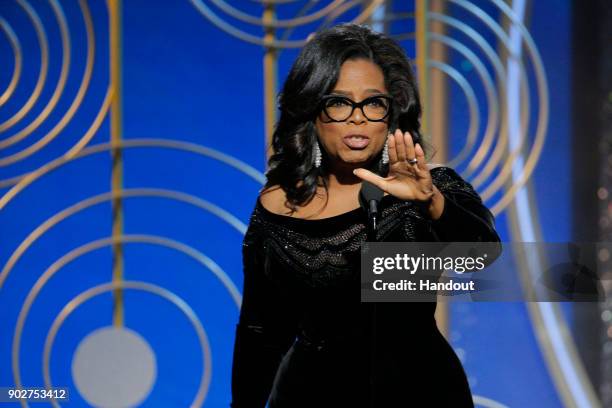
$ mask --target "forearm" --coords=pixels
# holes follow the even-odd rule
[[[427,210],[432,220],[438,220],[442,214],[444,206],[444,196],[437,187],[433,185],[434,194],[430,200]]]
[[[495,230],[493,217],[487,208],[478,200],[464,193],[458,192],[447,192],[443,193],[438,190],[438,192],[430,205],[430,211],[431,223],[433,231],[437,234],[440,240],[448,242],[456,241],[471,242],[499,242],[500,238]]]

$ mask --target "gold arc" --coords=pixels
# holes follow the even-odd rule
[[[499,95],[493,79],[482,63],[484,72],[482,73],[476,68],[485,90],[488,113],[486,123],[486,127],[482,141],[477,151],[472,157],[468,166],[468,170],[461,175],[467,178],[474,169],[474,163],[479,164],[488,151],[491,144],[499,130],[500,119],[499,104]],[[447,154],[442,154],[443,160],[450,168],[455,168],[465,161],[467,156],[474,150],[478,139],[478,129],[473,115],[470,111],[470,122],[467,140],[460,151],[450,160],[447,160]],[[443,46],[457,51],[469,60],[468,55],[460,50],[451,41],[464,45],[464,44],[445,35],[436,35],[429,36],[433,47]],[[448,132],[446,121],[439,119],[432,119],[432,127],[437,126],[443,127],[445,133]],[[432,23],[432,32],[434,32],[433,26],[439,24],[442,30],[447,31],[440,20],[430,15]],[[432,139],[436,147],[440,144],[436,143],[436,131],[432,128]],[[446,114],[440,116],[439,112],[433,111],[432,115],[444,118]],[[487,86],[486,75],[490,81],[490,88]],[[432,102],[432,105],[442,109],[437,103]],[[442,59],[431,55],[437,62]],[[474,138],[470,140],[471,132],[474,132]],[[473,57],[478,58],[475,53]],[[437,72],[433,71],[432,76]],[[447,110],[443,106],[442,110]]]
[[[520,119],[520,132],[517,145],[508,153],[506,148],[503,153],[507,156],[498,174],[482,193],[483,199],[487,199],[493,195],[502,188],[507,181],[511,180],[512,172],[512,166],[514,166],[516,158],[522,153],[522,150],[528,140],[527,135],[529,123],[529,114],[525,115],[525,107],[529,108],[530,103],[526,81],[527,77],[523,76],[524,80],[520,80],[520,87],[521,105],[525,104],[526,106],[521,106]],[[501,163],[501,159],[493,164],[488,163],[479,176],[478,184],[491,174],[493,168]],[[503,140],[509,140],[508,133],[508,128],[503,128]],[[507,106],[504,102],[504,110],[507,110]]]
[[[478,132],[479,124],[483,121],[477,106],[478,102],[475,93],[473,93],[475,105],[470,102],[470,93],[464,89],[459,85],[464,95],[469,111],[469,126],[466,133],[465,142],[462,146],[461,150],[449,161],[448,156],[447,142],[448,138],[446,121],[440,118],[448,117],[448,112],[444,115],[440,114],[447,110],[444,106],[440,106],[440,102],[434,102],[437,87],[436,82],[444,83],[448,74],[437,66],[429,64],[428,66],[431,70],[432,84],[431,106],[437,106],[437,109],[432,111],[431,130],[431,134],[432,144],[437,147],[436,154],[437,154],[436,161],[444,163],[449,167],[455,168],[462,163],[474,148],[478,138]],[[495,128],[491,132],[490,120],[487,122],[488,132],[494,136]],[[438,58],[434,62],[446,65],[451,69],[455,69]],[[435,39],[429,42],[434,46]],[[451,79],[456,80],[452,76]],[[468,84],[472,90],[474,89]]]
[[[204,404],[209,389],[212,376],[212,354],[208,337],[202,323],[193,310],[183,299],[167,289],[144,281],[124,281],[101,284],[85,290],[69,301],[55,318],[47,334],[43,351],[43,376],[47,390],[53,387],[50,368],[51,358],[51,353],[56,336],[64,322],[78,307],[90,299],[103,293],[121,289],[137,290],[154,294],[165,299],[181,310],[196,332],[202,353],[202,360],[203,370],[198,390],[190,407],[200,407]],[[55,408],[61,406],[52,398],[51,403]]]
[[[517,157],[521,152],[527,137],[527,131],[529,124],[528,110],[530,101],[525,68],[522,59],[519,63],[523,80],[520,81],[520,91],[521,103],[519,140],[517,146],[508,154],[500,172],[484,191],[481,195],[484,201],[493,196],[510,179],[512,167]],[[538,129],[534,143],[517,182],[515,182],[505,191],[503,195],[491,208],[492,213],[496,215],[502,212],[511,202],[516,193],[526,182],[534,170],[541,153],[546,136],[541,130],[544,125],[548,120],[548,107],[545,102],[541,107]],[[498,144],[494,150],[492,158],[483,171],[487,171],[487,176],[501,160],[501,154],[506,152],[505,148],[508,144],[508,127],[502,127]],[[475,188],[484,181],[482,172],[474,184]],[[506,117],[507,108],[504,100],[502,100],[502,112]],[[507,55],[507,45],[501,41],[503,47],[501,51],[503,55]],[[506,95],[505,83],[501,87]],[[507,118],[505,118],[504,124],[507,124]],[[537,83],[540,88],[543,84]]]
[[[218,151],[189,142],[181,141],[174,139],[141,139],[131,138],[120,141],[120,147],[123,149],[129,148],[156,147],[174,149],[214,158],[236,168],[240,168],[245,174],[262,184],[265,182],[265,176],[258,170],[244,162],[228,157]],[[0,211],[14,198],[36,180],[50,172],[70,162],[95,154],[108,151],[112,148],[110,143],[103,143],[86,147],[73,156],[69,157],[62,156],[47,163],[27,175],[0,198]]]
[[[14,154],[0,159],[0,167],[7,166],[24,159],[37,152],[56,138],[72,119],[81,105],[90,84],[93,69],[95,54],[95,35],[90,11],[85,0],[79,0],[85,24],[87,35],[87,50],[86,65],[84,73],[76,95],[68,109],[64,114],[61,119],[49,132],[35,143],[20,151]],[[52,99],[53,103],[49,103],[36,119],[25,128],[13,136],[0,142],[0,149],[11,145],[25,138],[40,126],[40,125],[49,115],[54,108],[59,98],[60,94],[56,95]],[[63,78],[62,93],[66,79],[67,78]]]
[[[7,21],[0,17],[0,26],[6,34],[14,54],[15,62],[14,61],[13,72],[9,84],[5,90],[0,96],[0,108],[12,96],[18,84],[21,77],[23,57],[21,46],[18,38]]]
[[[90,128],[78,142],[67,152],[62,156],[69,158],[74,156],[88,144],[95,135],[96,131],[99,129],[108,113],[110,109],[110,105],[113,95],[110,85],[107,89],[107,91],[101,107],[97,115],[92,123]]]
[[[508,115],[504,103],[507,97],[506,87],[502,84],[499,88],[498,100],[497,103],[500,114],[500,118],[499,129],[496,130],[499,136],[496,138],[487,138],[485,137],[472,158],[468,164],[468,175],[476,171],[485,161],[485,159],[492,147],[491,157],[486,164],[492,163],[495,167],[501,160],[496,152],[497,147],[492,146],[503,146],[507,141],[507,135],[503,134],[503,129],[507,129],[508,123]],[[486,180],[473,179],[471,181],[474,187],[477,188]]]
[[[43,376],[47,390],[53,387],[50,371],[50,365],[51,353],[55,338],[65,319],[81,305],[88,300],[105,292],[121,289],[137,290],[154,294],[165,299],[179,308],[190,322],[197,334],[202,352],[203,375],[200,380],[198,390],[190,407],[200,407],[204,404],[209,388],[212,375],[212,354],[209,341],[204,327],[191,307],[182,299],[165,288],[142,281],[124,281],[120,282],[101,284],[93,287],[81,293],[72,299],[64,307],[54,321],[46,336],[43,354]],[[55,407],[61,407],[52,397],[51,404]]]
[[[9,259],[0,272],[0,291],[15,266],[33,244],[46,233],[55,226],[72,216],[84,210],[94,206],[114,199],[116,195],[126,198],[139,198],[148,197],[165,198],[189,204],[206,211],[205,203],[198,197],[185,193],[172,190],[145,188],[136,188],[104,193],[99,195],[87,198],[76,203],[54,214],[31,231],[12,253]],[[239,295],[237,289],[231,292],[235,300]],[[246,227],[242,223],[240,232],[244,234]]]
[[[514,147],[512,151],[507,154],[508,137],[507,130],[507,110],[504,103],[507,93],[504,83],[499,87],[501,122],[499,133],[491,159],[486,162],[483,161],[485,152],[489,150],[492,140],[485,140],[480,146],[468,165],[468,176],[484,163],[485,165],[482,171],[470,181],[477,190],[488,178],[496,167],[501,164],[501,170],[480,194],[484,201],[489,199],[502,189],[510,177],[513,164],[524,147],[527,140],[527,130],[529,126],[529,95],[527,77],[523,61],[519,61],[521,72],[521,76],[524,80],[520,82],[521,111],[520,118],[520,131],[518,145]],[[534,170],[540,155],[546,135],[543,130],[548,118],[548,104],[542,103],[534,146],[522,171],[517,183],[510,186],[499,200],[491,206],[491,210],[494,215],[500,214],[510,202],[518,190],[529,178]],[[539,94],[546,100],[546,86],[538,82]],[[505,50],[507,46],[502,38],[501,43]],[[502,157],[506,158],[502,164]]]
[[[494,215],[501,213],[512,201],[517,191],[524,186],[533,172],[542,152],[545,139],[549,116],[549,98],[545,75],[542,68],[537,51],[528,46],[527,50],[534,61],[533,64],[537,79],[537,92],[539,99],[539,112],[534,142],[528,157],[524,164],[520,175],[503,195],[490,209]],[[502,170],[506,169],[506,174],[498,174],[492,185],[484,191],[482,195],[483,199],[487,199],[495,193],[495,188],[500,188],[508,178],[510,173],[509,168],[513,163],[520,150],[526,137],[526,122],[529,116],[525,114],[525,109],[521,109],[521,133],[518,147],[513,150],[507,159]],[[502,129],[500,136],[501,147],[497,146],[493,153],[498,155],[507,144],[506,141],[508,137],[506,129]],[[525,90],[526,75],[522,75],[520,96],[522,101],[528,100],[528,94]],[[500,39],[505,50],[507,50],[507,44],[493,28],[496,33],[496,38]],[[522,59],[518,61],[521,66],[521,73],[525,72]],[[502,9],[502,15],[508,18],[507,11]],[[490,168],[497,165],[498,157],[495,164],[487,163]],[[483,181],[479,179],[474,183],[475,187]],[[521,28],[527,30],[519,21],[517,25]],[[506,107],[502,105],[502,112],[505,116]],[[524,35],[522,36],[521,46],[525,42]],[[467,10],[474,14],[474,10]],[[506,32],[501,28],[499,32]]]
[[[9,128],[22,119],[32,108],[40,96],[48,74],[48,38],[38,15],[34,9],[24,0],[15,0],[23,8],[34,27],[40,47],[41,66],[35,87],[28,99],[20,109],[11,117],[4,122],[0,124],[0,133]]]
[[[491,154],[491,158],[486,162],[484,160],[492,145],[492,140],[484,140],[483,142],[468,165],[468,175],[473,172],[485,162],[485,167],[476,177],[471,180],[474,187],[477,188],[484,183],[491,173],[498,165],[502,160],[501,156],[505,153],[505,149],[508,144],[508,136],[505,132],[508,125],[508,117],[505,102],[507,99],[507,94],[506,83],[502,81],[507,77],[506,67],[502,63],[500,57],[500,63],[502,72],[497,72],[498,76],[497,80],[501,85],[497,88],[500,90],[499,97],[500,99],[498,104],[501,115],[501,120],[499,136],[496,140],[496,144]],[[484,200],[495,194],[495,191],[482,194]],[[521,121],[521,134],[525,135],[526,123]],[[525,70],[521,60],[521,73],[524,74]],[[507,45],[502,41],[504,47]]]
[[[353,21],[354,23],[359,24],[363,23],[367,20],[377,7],[383,4],[384,0],[373,0],[368,3],[368,4],[364,9]]]
[[[62,156],[69,158],[73,157],[89,143],[101,126],[108,112],[112,95],[112,89],[108,86],[104,101],[96,116],[90,126],[90,127],[76,144],[67,152]],[[28,176],[37,173],[39,169],[4,180],[0,180],[0,188],[2,188],[13,185],[17,185]]]
[[[69,263],[88,253],[114,244],[116,241],[134,243],[147,243],[157,245],[176,250],[188,256],[197,261],[201,260],[201,253],[193,248],[178,241],[163,237],[154,235],[142,234],[134,234],[132,235],[124,235],[113,237],[108,237],[89,242],[73,249],[61,257],[48,267],[32,286],[25,299],[20,309],[15,328],[12,345],[12,367],[15,383],[18,388],[22,387],[22,382],[19,360],[21,352],[21,340],[26,321],[30,311],[34,303],[40,292],[51,278]],[[120,285],[127,281],[124,280],[111,283],[115,285]],[[25,404],[25,399],[21,401]]]
[[[521,80],[521,95],[522,99],[521,108],[521,127],[520,140],[518,146],[507,157],[499,174],[489,186],[480,194],[483,201],[487,200],[503,187],[503,183],[510,177],[511,167],[525,140],[526,131],[529,124],[528,117],[526,114],[529,109],[529,99],[525,82]],[[484,177],[488,177],[492,171],[501,161],[502,156],[505,151],[504,147],[507,143],[508,136],[506,131],[507,127],[507,110],[503,102],[506,94],[506,90],[503,83],[500,87],[502,93],[501,102],[502,124],[499,130],[499,135],[498,142],[490,160],[486,164],[485,169],[476,177],[470,181],[474,188],[478,188],[484,181],[486,181]],[[486,144],[487,151],[491,143],[492,132],[487,132],[485,139],[478,150],[478,153],[473,157],[468,166],[472,171],[477,168],[473,165],[478,156],[482,157],[482,151]],[[524,67],[521,72],[524,74]],[[471,150],[471,146],[466,146]],[[494,212],[495,216],[498,213]]]
[[[361,5],[362,1],[360,0],[351,0],[353,1],[348,1],[340,5],[333,10],[326,16],[324,21],[321,26],[324,27],[349,10],[354,7]],[[367,18],[369,19],[372,15],[368,15]]]
[[[60,5],[53,1],[49,1],[55,16],[59,24],[60,30],[62,49],[62,62],[59,79],[49,100],[45,106],[32,123],[16,134],[0,142],[0,148],[5,148],[14,144],[31,134],[49,115],[55,108],[60,98],[64,91],[71,63],[71,45],[69,29]],[[0,166],[4,166],[10,164],[10,162],[5,163],[6,160],[12,156],[0,160]],[[7,128],[2,128],[3,124],[0,127],[0,131],[5,131]]]
[[[549,110],[547,103],[540,106],[540,115],[541,119],[538,123],[538,128],[536,132],[535,140],[528,157],[524,164],[519,177],[505,193],[503,197],[490,209],[495,214],[500,212],[510,204],[514,196],[519,189],[522,188],[529,179],[535,168],[543,149],[544,144],[546,137],[546,133],[545,129],[547,125]]]
[[[368,2],[367,6],[363,8],[360,14],[356,17],[351,22],[358,24],[364,23],[368,20],[370,20],[373,13],[377,7],[384,3],[384,0],[372,0]],[[352,0],[354,1],[349,1],[340,5],[327,15],[325,22],[323,26],[327,23],[331,22],[352,8],[361,5],[362,1],[360,0]]]
[[[503,184],[511,175],[511,170],[508,166],[512,166],[526,139],[528,122],[526,117],[520,117],[520,128],[519,141],[517,147],[508,155],[507,149],[509,142],[507,131],[508,122],[506,117],[505,123],[506,127],[501,129],[499,141],[493,151],[490,159],[486,164],[482,171],[473,180],[474,187],[479,187],[492,173],[502,162],[502,156],[506,156],[502,166],[502,172],[496,177],[494,182],[483,191],[483,198],[487,199],[503,186]],[[528,93],[526,81],[520,81],[521,87],[521,96]],[[502,109],[507,113],[507,107],[506,100],[502,100]],[[502,84],[501,87],[506,88],[506,84]],[[522,71],[524,74],[524,68],[522,67]]]
[[[431,91],[429,95],[430,105],[436,107],[436,109],[429,109],[425,106],[431,113],[429,116],[431,120],[429,125],[430,140],[433,146],[436,146],[438,158],[436,161],[446,163],[448,159],[448,120],[446,120],[448,115],[448,82],[446,76],[441,72],[437,70],[432,70],[427,64],[427,74],[430,79]],[[429,31],[434,34],[427,38],[428,50],[427,60],[434,60],[444,63],[448,61],[448,52],[446,45],[434,39],[434,35],[444,35],[446,32],[446,27],[440,22],[431,19],[427,16],[426,21],[429,21]],[[447,5],[444,0],[430,0],[428,14],[431,12],[444,13]]]
[[[221,28],[222,30],[247,42],[254,43],[265,47],[282,48],[299,48],[304,46],[307,42],[307,40],[284,41],[274,40],[272,42],[263,40],[258,37],[254,37],[241,31],[239,35]],[[375,8],[382,4],[385,0],[371,0],[359,15],[351,21],[355,23],[362,23],[366,21]],[[247,36],[252,38],[245,40],[243,36]],[[291,43],[279,45],[278,42]],[[336,9],[329,13],[332,14]],[[342,7],[340,5],[335,8]]]
[[[233,7],[229,4],[225,2],[224,7],[219,7],[230,16],[247,23],[260,26],[265,29],[269,28],[273,29],[280,28],[293,28],[299,26],[308,24],[326,16],[329,13],[342,4],[346,0],[333,0],[332,2],[311,14],[303,16],[282,20],[277,20],[274,16],[271,20],[264,17],[259,19],[251,15],[249,15]],[[273,2],[262,1],[263,7],[274,6]],[[215,3],[218,3],[214,0],[211,0]]]
[[[277,40],[267,41],[264,39],[247,33],[238,28],[230,26],[217,15],[214,12],[212,19],[205,11],[204,13],[199,5],[203,5],[202,1],[191,0],[192,5],[207,19],[212,22],[215,26],[223,31],[248,43],[252,43],[266,47],[279,48],[299,48],[304,46],[308,42],[305,40]],[[271,23],[276,28],[285,27],[290,29],[309,21],[313,21],[320,17],[324,17],[329,18],[338,8],[342,7],[345,0],[335,0],[329,4],[325,5],[324,9],[319,10],[314,14],[309,15],[286,20],[273,20],[266,22],[262,19],[246,14],[226,4],[224,11],[227,11],[228,8],[234,11],[233,16],[239,19],[261,27],[265,30]],[[369,16],[368,13],[372,12],[374,8],[382,4],[385,0],[370,0],[365,8],[363,12],[352,21],[357,23],[361,23],[367,20]],[[264,6],[268,4],[274,5],[274,2],[261,1]],[[360,2],[356,0],[352,4],[356,4]]]
[[[482,164],[491,147],[496,140],[495,135],[500,131],[498,130],[507,128],[507,112],[500,108],[501,102],[506,99],[506,93],[504,85],[498,88],[493,87],[494,90],[500,90],[496,93],[497,99],[493,99],[494,105],[498,112],[496,120],[497,126],[487,130],[484,137],[477,150],[468,164],[464,175],[467,179]],[[493,49],[480,34],[469,27],[463,27],[461,22],[454,18],[448,16],[444,16],[446,24],[458,30],[477,43],[481,49],[490,51],[483,54],[489,56],[496,53]],[[494,59],[489,58],[494,70],[502,84],[506,83],[500,79],[505,78],[506,74],[504,66],[500,63],[496,64]],[[436,21],[443,21],[438,14],[429,17]],[[472,180],[471,181],[475,188],[479,186]],[[473,150],[470,145],[468,151]],[[491,115],[489,112],[489,119]]]

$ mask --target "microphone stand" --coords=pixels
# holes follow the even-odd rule
[[[367,210],[368,215],[367,232],[367,241],[372,242],[377,242],[376,232],[378,225],[378,215],[379,217],[378,205],[380,200],[384,194],[382,190],[367,181],[363,181],[360,193],[360,201],[363,208]],[[371,321],[370,354],[370,407],[375,407],[377,402],[376,394],[375,390],[377,385],[375,375],[377,374],[375,353],[377,341],[377,306],[376,302],[372,302],[371,313]]]
[[[370,375],[374,376],[377,372],[376,368],[376,355],[377,331],[377,319],[376,321],[377,306],[376,302],[372,302],[371,319],[371,333],[370,356]],[[368,242],[376,242],[376,231],[378,218],[377,203],[375,200],[370,200],[369,205],[368,217],[367,238]],[[371,383],[370,396],[371,400],[370,405],[371,408],[375,407],[377,402],[376,395],[376,378],[374,377]]]
[[[367,241],[374,242],[376,241],[376,231],[378,224],[378,202],[372,198],[368,204],[368,216],[367,237]]]

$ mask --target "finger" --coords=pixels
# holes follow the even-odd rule
[[[398,161],[397,149],[396,148],[395,138],[393,134],[389,133],[387,141],[388,145],[389,163],[390,166]]]
[[[406,160],[407,159],[406,152],[405,144],[404,142],[402,133],[400,129],[397,129],[395,133],[395,144],[397,152],[398,160],[398,161],[402,162]]]
[[[388,192],[386,189],[387,181],[382,177],[366,169],[359,168],[354,170],[353,171],[353,175],[354,174],[363,180],[369,181],[370,182],[385,191]]]
[[[408,160],[413,159],[416,157],[414,147],[412,136],[408,131],[404,133],[404,137],[403,138],[406,149],[406,155]]]
[[[424,152],[420,144],[421,143],[416,143],[415,146],[415,151],[416,157],[418,160],[418,166],[419,170],[424,171],[428,171],[427,165]]]

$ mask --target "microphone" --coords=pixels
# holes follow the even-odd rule
[[[367,240],[372,242],[376,241],[376,232],[378,216],[378,205],[384,194],[383,190],[368,181],[363,180],[359,195],[360,206],[366,211],[368,215]],[[378,365],[376,355],[378,339],[377,335],[378,331],[377,324],[377,305],[375,302],[371,304],[370,313],[371,334],[370,341],[369,359],[372,375],[376,374]],[[371,401],[376,399],[374,394],[376,390],[372,390]],[[370,383],[374,380],[371,376]]]
[[[365,180],[362,181],[362,186],[359,193],[359,201],[362,208],[367,212],[369,221],[368,226],[368,241],[375,241],[375,235],[379,213],[378,210],[378,205],[384,194],[383,190],[371,183]]]

